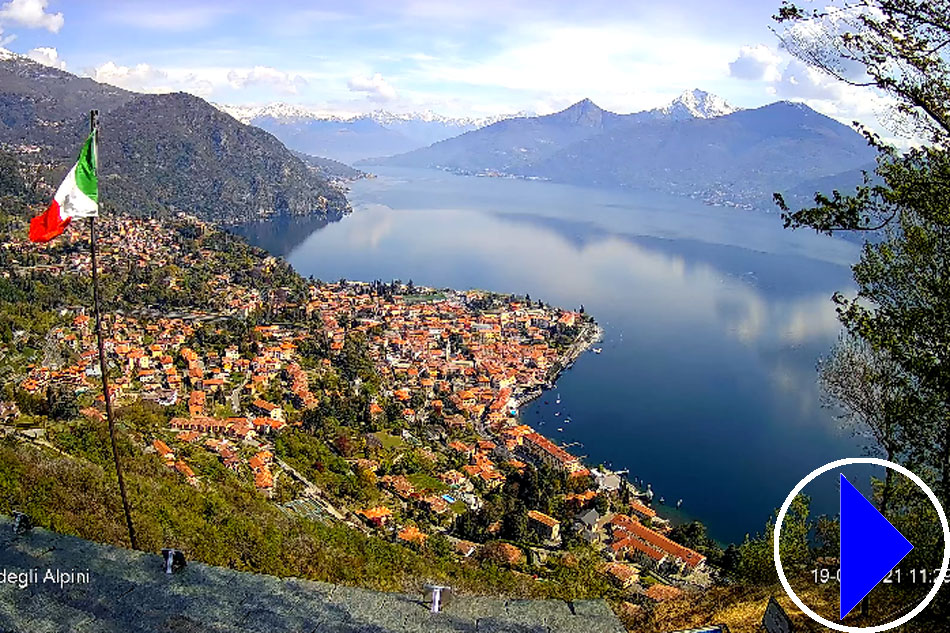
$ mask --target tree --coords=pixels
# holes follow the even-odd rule
[[[714,563],[718,561],[723,555],[722,551],[713,539],[709,537],[706,526],[702,523],[698,521],[693,521],[673,528],[669,535],[670,539],[675,542],[690,548],[704,555]]]
[[[896,122],[901,131],[931,144],[902,153],[865,129],[869,142],[879,150],[876,181],[869,174],[853,194],[816,194],[814,206],[792,212],[780,195],[776,196],[787,227],[810,227],[827,234],[839,231],[880,231],[874,240],[865,243],[860,261],[853,268],[859,294],[853,299],[835,295],[839,316],[847,331],[873,351],[870,360],[885,371],[868,373],[863,379],[874,382],[866,391],[886,395],[888,415],[893,415],[897,428],[886,426],[889,450],[934,483],[943,501],[950,501],[950,238],[950,157],[945,149],[950,141],[950,0],[838,0],[824,10],[807,12],[786,1],[775,18],[786,27],[783,39],[791,53],[847,83],[875,87],[894,100]]]
[[[783,521],[780,546],[782,564],[786,572],[803,570],[807,568],[812,559],[809,541],[809,534],[813,526],[809,519],[810,500],[807,496],[798,495],[793,501]],[[754,537],[747,536],[743,544],[739,547],[736,574],[741,580],[755,584],[771,583],[777,581],[777,572],[773,559],[774,527],[775,523],[774,519],[767,522],[763,533]]]
[[[929,140],[932,148],[946,147],[950,132],[950,0],[836,0],[824,9],[808,12],[786,0],[774,18],[786,28],[780,36],[785,47],[804,62],[849,85],[876,88],[893,99],[895,106],[892,124],[898,131],[916,138]],[[828,233],[838,230],[877,230],[889,224],[898,217],[908,202],[932,199],[933,187],[941,182],[936,169],[918,169],[943,153],[926,148],[901,155],[861,125],[856,123],[880,153],[877,173],[885,180],[884,184],[870,185],[870,178],[852,195],[845,196],[836,191],[831,197],[816,193],[815,207],[791,213],[780,195],[776,196],[787,226],[809,226]],[[916,195],[897,176],[915,176],[929,191]]]
[[[819,11],[807,12],[789,2],[784,2],[776,18],[781,23],[821,22],[823,29],[790,29],[783,41],[793,54],[842,81],[855,86],[874,86],[899,98],[898,113],[907,118],[917,132],[927,132],[934,143],[940,143],[950,132],[950,75],[948,65],[947,35],[950,31],[950,2],[943,0],[924,2],[913,0],[840,0]]]
[[[522,541],[526,539],[528,535],[528,530],[527,511],[523,503],[516,501],[508,512],[505,513],[502,519],[502,535],[506,538],[513,541]]]
[[[846,333],[841,335],[830,356],[819,363],[819,382],[825,404],[842,408],[842,418],[858,432],[868,431],[876,445],[868,448],[880,450],[888,461],[895,461],[906,443],[905,429],[901,422],[905,415],[904,408],[908,398],[904,391],[906,384],[903,371],[886,353],[876,350],[864,339]],[[880,510],[886,515],[893,483],[894,470],[887,469]]]
[[[435,556],[440,559],[449,559],[453,552],[452,544],[446,536],[440,533],[435,533],[429,537],[426,543],[428,550]]]

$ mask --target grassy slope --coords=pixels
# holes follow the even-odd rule
[[[323,581],[364,586],[381,590],[414,590],[425,580],[450,580],[461,589],[475,593],[538,597],[543,592],[525,577],[489,565],[444,560],[341,526],[311,521],[286,513],[218,464],[214,458],[191,461],[201,480],[200,489],[187,485],[179,475],[166,468],[155,455],[142,454],[123,433],[122,451],[140,549],[156,552],[167,545],[181,548],[192,558],[212,564],[281,576],[299,576]],[[39,525],[61,532],[115,545],[128,546],[114,475],[108,467],[107,436],[103,426],[83,422],[75,431],[59,435],[56,443],[84,456],[78,457],[7,440],[0,444],[0,512],[23,511],[33,516]]]

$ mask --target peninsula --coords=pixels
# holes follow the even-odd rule
[[[616,475],[588,468],[580,459],[518,419],[519,406],[552,385],[560,373],[601,336],[590,315],[511,295],[421,287],[410,283],[304,280],[285,263],[202,220],[182,214],[162,219],[103,216],[102,266],[109,312],[106,351],[129,458],[145,469],[165,469],[164,482],[194,490],[200,498],[230,487],[247,490],[295,520],[324,523],[459,564],[476,558],[513,571],[526,568],[554,575],[564,554],[579,544],[601,554],[594,561],[600,583],[625,595],[638,586],[644,600],[664,599],[688,584],[707,585],[703,556],[668,539],[669,526]],[[19,446],[11,465],[38,458],[34,451],[107,465],[94,439],[104,426],[96,377],[97,360],[83,280],[90,267],[80,226],[49,246],[28,245],[18,219],[7,217],[3,254],[5,295],[19,299],[4,305],[3,371],[9,378],[1,407],[4,433]],[[197,559],[221,562],[180,525],[154,525],[141,495],[133,510],[151,550],[174,543]],[[92,517],[63,507],[40,507],[38,499],[12,494],[6,511],[26,510],[51,527],[90,536],[81,525]],[[13,481],[26,490],[38,483],[22,472]]]

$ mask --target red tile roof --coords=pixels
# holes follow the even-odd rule
[[[530,519],[539,522],[552,528],[561,524],[556,519],[538,511],[530,510],[527,514]]]

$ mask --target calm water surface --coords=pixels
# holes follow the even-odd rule
[[[436,287],[481,288],[524,294],[566,307],[584,306],[605,328],[602,354],[587,353],[559,380],[556,390],[528,405],[522,413],[525,421],[584,456],[593,464],[608,463],[650,483],[669,506],[683,498],[682,516],[701,518],[720,541],[740,541],[746,533],[759,531],[793,486],[812,469],[835,459],[863,454],[859,442],[820,406],[815,380],[815,362],[832,344],[839,331],[830,295],[852,289],[849,265],[859,256],[856,245],[837,239],[783,230],[778,216],[708,207],[688,199],[592,190],[548,183],[455,176],[434,171],[384,169],[377,178],[354,183],[350,197],[356,211],[341,222],[320,227],[301,224],[254,228],[252,239],[285,253],[300,274],[325,279],[399,279]],[[837,511],[836,493],[832,487],[816,492],[815,505],[822,512]]]

